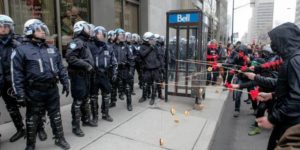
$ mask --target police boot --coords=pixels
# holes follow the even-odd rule
[[[115,107],[116,106],[117,96],[117,92],[115,88],[112,89],[111,97],[111,101],[109,105],[109,108]]]
[[[113,122],[113,118],[109,115],[109,97],[108,93],[104,93],[103,91],[102,96],[102,102],[101,109],[102,115],[102,119],[110,122]]]
[[[26,133],[27,142],[26,146],[26,150],[33,150],[35,149],[36,137],[37,128],[38,116],[36,113],[35,115],[27,116],[26,121],[27,135]]]
[[[35,145],[27,145],[25,149],[26,150],[35,150]]]
[[[153,85],[149,84],[146,84],[146,90],[147,98],[151,98],[151,86]]]
[[[130,88],[128,84],[127,83],[126,90],[126,94],[127,108],[128,111],[132,111],[132,99],[130,91]]]
[[[156,96],[156,91],[157,87],[156,89],[156,84],[153,84],[152,88],[151,99],[149,103],[150,105],[154,105],[155,100]]]
[[[54,115],[50,116],[50,121],[54,137],[55,141],[54,144],[62,148],[63,149],[70,149],[70,145],[67,142],[64,137],[62,122],[61,116],[60,112],[55,113]]]
[[[99,107],[98,102],[98,97],[97,95],[93,95],[91,98],[91,108],[92,116],[93,120],[92,120],[97,126],[98,124],[98,119],[99,115],[98,110]]]
[[[41,116],[39,117],[41,117],[39,121],[38,122],[38,127],[37,132],[38,136],[41,141],[45,141],[47,139],[47,135],[44,128],[44,124],[46,121],[45,114],[43,113],[41,113]]]
[[[134,80],[132,78],[130,85],[131,95],[136,95],[136,93],[134,91]]]
[[[142,90],[142,96],[139,100],[139,103],[141,103],[147,100],[147,95],[146,97],[147,93],[146,85],[143,85]]]
[[[119,93],[119,98],[120,100],[124,100],[124,93],[122,92],[123,93]]]
[[[75,135],[79,137],[83,137],[84,135],[83,131],[80,128],[80,124],[81,112],[80,107],[81,103],[82,102],[78,101],[73,100],[76,102],[73,102],[71,110],[72,116],[72,131]]]
[[[12,142],[14,142],[21,138],[25,135],[25,131],[23,122],[22,121],[22,117],[18,109],[19,108],[14,108],[16,109],[8,109],[9,113],[14,124],[17,130],[17,132],[11,137],[9,141]]]
[[[60,147],[65,150],[68,149],[70,149],[70,144],[66,141],[64,137],[59,137],[61,138],[56,138],[55,141],[55,145],[59,146]]]
[[[81,117],[82,121],[82,125],[84,126],[97,127],[97,124],[92,121],[90,117],[91,113],[90,103],[89,102],[87,99],[85,99],[83,105],[81,105],[82,119]]]
[[[160,84],[157,85],[158,97],[162,100],[164,100],[164,97],[162,95],[162,85]]]

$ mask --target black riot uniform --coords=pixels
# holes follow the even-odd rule
[[[158,41],[156,45],[158,50],[158,54],[160,62],[159,72],[160,74],[160,82],[158,83],[161,83],[157,85],[157,90],[158,96],[160,99],[164,99],[163,95],[162,94],[162,83],[164,82],[165,68],[165,51],[164,42],[162,41]]]
[[[82,120],[84,127],[85,125],[92,126],[96,126],[90,119],[90,115],[91,113],[89,101],[90,83],[90,76],[93,71],[94,61],[91,53],[89,48],[87,44],[89,36],[84,33],[74,36],[73,40],[69,43],[66,55],[66,59],[69,65],[68,69],[71,82],[71,94],[73,98],[72,109],[71,107],[72,119],[73,133],[78,136],[82,137],[84,134],[80,128],[80,120]]]
[[[27,145],[26,150],[30,150],[35,148],[36,136],[38,123],[40,119],[40,112],[46,110],[48,115],[49,116],[53,134],[54,134],[55,144],[65,149],[69,149],[70,145],[65,141],[60,110],[60,98],[57,84],[59,80],[63,87],[63,91],[68,93],[69,82],[67,72],[63,65],[60,53],[55,47],[48,45],[42,38],[25,42],[14,50],[12,54],[12,79],[13,87],[17,97],[17,102],[26,102],[26,115]],[[36,25],[43,25],[41,22]]]
[[[128,48],[131,53],[132,57],[133,55],[133,60],[135,61],[136,52],[135,48],[131,42],[126,42]],[[135,95],[134,88],[134,79],[133,77],[130,82],[130,90],[132,95]],[[134,67],[133,76],[134,78],[135,73],[135,68],[136,68],[135,64],[137,63],[134,63]]]
[[[115,106],[117,93],[116,89],[119,87],[119,89],[125,93],[126,97],[127,105],[127,109],[130,111],[132,111],[132,100],[130,88],[130,81],[131,81],[133,77],[134,65],[134,59],[132,54],[129,49],[124,42],[117,42],[113,45],[113,49],[118,63],[118,73],[117,80],[113,82],[112,87],[113,85],[111,96],[111,102],[110,106]]]
[[[143,84],[142,79],[142,75],[141,70],[142,72],[141,65],[141,60],[139,56],[140,50],[141,45],[137,42],[135,42],[132,44],[133,48],[133,55],[135,63],[135,70],[137,71],[138,75],[139,85],[141,89]]]
[[[89,47],[93,56],[95,64],[94,65],[95,71],[92,75],[91,80],[91,94],[90,98],[91,102],[91,108],[92,112],[93,120],[96,124],[98,121],[98,110],[99,106],[98,101],[99,89],[101,90],[102,100],[101,108],[102,116],[103,119],[109,121],[113,121],[109,114],[109,99],[110,99],[109,95],[111,92],[112,86],[110,82],[112,76],[112,80],[115,80],[117,77],[117,61],[115,56],[112,50],[107,46],[105,42],[100,41],[96,40],[94,40],[89,43]]]
[[[138,101],[141,102],[142,102],[146,100],[147,96],[147,86],[151,86],[152,88],[150,105],[153,105],[156,95],[157,87],[157,83],[159,83],[161,79],[160,74],[161,76],[160,72],[161,62],[159,53],[157,47],[155,46],[150,45],[148,41],[147,43],[146,41],[142,44],[140,54],[144,65],[143,74],[143,81],[148,85],[143,87],[143,91],[142,98]]]
[[[16,40],[13,36],[12,34],[9,35],[1,38],[0,41],[0,46],[1,52],[0,50],[2,68],[3,70],[3,82],[1,90],[1,94],[4,101],[6,105],[6,107],[15,126],[17,130],[17,133],[10,138],[10,142],[13,142],[17,140],[25,135],[25,131],[23,121],[22,123],[22,118],[16,98],[14,97],[12,92],[11,73],[11,68],[10,70],[11,65],[10,61],[12,52],[17,46],[21,44],[20,41]]]

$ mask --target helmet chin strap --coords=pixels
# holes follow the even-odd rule
[[[32,39],[37,42],[42,43],[43,43],[47,40],[46,39],[35,37],[37,36],[33,36]]]

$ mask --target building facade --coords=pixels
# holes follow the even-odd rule
[[[251,41],[248,42],[263,43],[269,43],[267,32],[271,30],[273,26],[273,22],[274,4],[274,0],[255,0],[254,2],[253,9],[253,13],[251,21],[250,32],[248,32],[251,40]]]
[[[0,13],[8,15],[12,17],[16,24],[15,28],[17,33],[21,34],[23,29],[23,25],[25,21],[31,18],[36,18],[45,22],[48,26],[51,34],[47,42],[55,44],[61,49],[65,50],[67,43],[72,39],[72,27],[75,21],[84,20],[94,24],[103,26],[108,30],[114,29],[120,27],[127,31],[141,34],[147,31],[149,31],[163,35],[166,33],[166,12],[170,10],[181,9],[200,9],[204,11],[207,22],[209,35],[208,35],[210,39],[215,38],[219,40],[224,39],[226,28],[222,28],[226,25],[227,10],[227,0],[206,0],[202,2],[202,0],[171,0],[173,1],[167,0],[0,0]]]

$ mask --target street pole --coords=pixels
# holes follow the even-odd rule
[[[231,44],[233,44],[233,36],[234,30],[233,32],[234,28],[234,1],[236,0],[233,0],[232,13],[232,29],[231,40]]]

